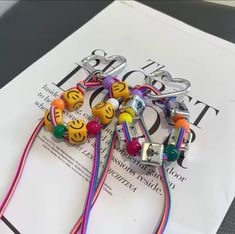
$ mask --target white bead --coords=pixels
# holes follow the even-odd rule
[[[113,98],[109,98],[106,102],[112,104],[113,107],[115,111],[118,110],[119,106],[119,103],[117,99]]]

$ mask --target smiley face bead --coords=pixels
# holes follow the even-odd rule
[[[77,120],[69,121],[67,125],[68,133],[69,143],[74,145],[76,144],[80,144],[84,142],[87,138],[87,132],[86,125],[84,121],[80,119],[81,120]]]
[[[101,121],[101,124],[109,124],[112,120],[114,116],[114,109],[111,103],[101,102],[97,104],[92,108],[92,113],[94,117],[99,117]]]
[[[75,89],[71,89],[63,93],[63,99],[65,103],[66,109],[71,112],[76,110],[83,105],[84,99],[84,97],[82,93],[78,90],[74,88]]]
[[[51,131],[52,131],[51,123],[50,112],[51,111],[46,111],[44,115],[45,126],[46,130]],[[57,125],[58,124],[63,124],[63,119],[62,110],[60,109],[56,109],[56,114],[55,112],[56,116],[55,117]]]
[[[125,99],[129,97],[129,90],[128,86],[126,82],[114,82],[116,83],[112,84],[112,89],[111,87],[113,97],[117,99],[119,98],[123,98]]]

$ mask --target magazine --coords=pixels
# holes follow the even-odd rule
[[[122,55],[127,59],[127,67],[117,76],[131,85],[144,83],[146,76],[157,70],[167,70],[175,77],[181,77],[189,80],[192,85],[191,91],[183,98],[191,114],[190,121],[193,137],[189,152],[184,159],[171,164],[167,169],[172,193],[172,207],[170,219],[165,233],[184,234],[215,233],[222,221],[234,197],[235,191],[235,183],[233,179],[235,167],[233,140],[235,105],[234,83],[235,65],[235,48],[233,44],[198,30],[162,13],[134,1],[120,2],[116,0],[86,24],[71,35],[0,90],[1,118],[0,136],[1,148],[0,171],[0,199],[4,196],[13,178],[20,156],[31,133],[50,105],[51,100],[57,97],[64,91],[86,77],[87,73],[81,66],[81,60],[92,53],[105,56]],[[22,178],[4,216],[19,233],[28,234],[63,234],[69,232],[79,217],[83,210],[91,173],[94,142],[91,138],[87,143],[73,147],[63,142],[55,142],[50,133],[43,129],[39,134],[29,154]],[[139,158],[129,156],[116,147],[105,184],[91,213],[87,233],[106,234],[152,233],[160,220],[164,204],[162,182],[158,169],[141,164]],[[144,118],[154,141],[161,143],[167,139],[171,130],[166,122],[161,110],[156,105],[146,107]],[[64,119],[84,118],[87,122],[91,117],[91,106],[100,101],[104,93],[93,92],[86,94],[84,106],[74,113],[65,113]],[[114,124],[110,124],[102,134],[102,162],[104,158],[111,134],[114,130]],[[176,88],[165,84],[161,79],[155,79],[155,85],[164,93]],[[0,221],[0,233],[13,233],[4,223]],[[96,68],[103,69],[104,65],[100,64]],[[109,69],[116,65],[112,64]]]

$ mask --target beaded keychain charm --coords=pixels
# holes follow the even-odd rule
[[[115,74],[124,68],[126,64],[125,58],[121,56],[112,56],[108,58],[96,55],[86,57],[83,61],[83,67],[91,72],[85,80],[81,81],[74,87],[62,93],[60,97],[52,101],[50,109],[46,111],[44,117],[39,123],[29,140],[24,150],[14,179],[3,201],[0,206],[0,216],[1,218],[13,195],[17,185],[21,177],[27,157],[35,139],[43,126],[52,133],[55,138],[64,140],[70,144],[74,145],[84,143],[89,136],[95,136],[94,159],[89,188],[83,213],[78,220],[69,234],[77,234],[80,228],[82,234],[86,233],[90,211],[96,200],[102,188],[110,166],[116,139],[118,138],[120,148],[127,151],[128,154],[134,157],[139,156],[142,164],[159,167],[162,174],[162,179],[165,197],[165,208],[159,225],[156,232],[159,234],[164,232],[169,216],[171,204],[170,191],[166,169],[166,162],[171,162],[176,161],[179,157],[180,152],[187,153],[192,136],[188,122],[189,116],[189,111],[183,102],[179,102],[176,98],[179,95],[184,94],[189,90],[191,85],[189,81],[179,78],[173,79],[168,71],[159,71],[152,74],[146,79],[147,83],[143,85],[137,85],[132,88],[124,81],[119,81]],[[168,144],[165,148],[162,144],[153,142],[144,122],[143,115],[145,108],[148,104],[147,100],[159,102],[168,123],[174,126],[170,135]],[[86,124],[84,120],[80,119],[70,121],[66,123],[63,122],[63,110],[74,111],[83,105],[85,92],[102,86],[106,90],[106,94],[101,102],[95,105],[92,109],[93,119]],[[115,116],[118,115],[118,122],[115,126],[106,154],[104,165],[100,173],[99,172],[101,148],[100,150],[102,128],[111,123]],[[152,79],[156,76],[160,76],[164,77],[166,82],[182,83],[187,87],[183,90],[164,94],[161,94],[153,85]],[[89,62],[96,59],[106,64],[111,59],[119,60],[120,65],[112,70],[108,75],[101,71],[94,69]],[[145,142],[140,143],[136,127],[133,122],[138,122],[141,130],[145,138]]]
[[[111,103],[115,103],[115,111],[119,114],[118,118],[118,122],[116,126],[116,133],[114,133],[110,142],[109,148],[113,148],[115,142],[116,134],[119,142],[119,147],[127,152],[130,156],[140,156],[143,164],[159,167],[161,172],[165,198],[165,208],[159,225],[157,228],[156,233],[160,234],[164,232],[169,217],[171,204],[170,190],[165,163],[175,161],[179,158],[179,154],[183,151],[186,155],[192,136],[188,122],[189,116],[189,112],[184,103],[176,100],[176,96],[183,94],[189,91],[191,86],[190,82],[184,79],[172,79],[171,75],[166,71],[159,71],[146,78],[148,83],[141,86],[139,84],[133,88],[129,87],[126,82],[122,82],[115,78],[108,77],[104,79],[103,84],[104,87],[108,92],[110,99],[108,99]],[[143,119],[143,113],[146,106],[146,97],[152,100],[157,100],[161,101],[161,105],[166,119],[169,124],[174,126],[170,135],[168,145],[164,148],[163,144],[153,142]],[[161,94],[152,84],[152,80],[155,76],[166,76],[165,79],[168,82],[173,82],[182,83],[187,87],[183,90],[165,94]],[[134,124],[135,121],[139,123],[142,132],[145,138],[145,142],[140,145],[136,127]],[[95,191],[92,204],[96,201],[97,195],[100,191],[105,180],[99,180],[98,185]],[[81,216],[71,233],[71,234],[76,233],[75,230],[78,231],[81,224],[84,220],[82,216]],[[109,163],[110,165],[111,155],[108,155],[109,159]],[[107,173],[108,167],[102,172]]]
[[[192,136],[188,120],[190,115],[188,110],[185,104],[176,100],[176,96],[184,94],[189,91],[191,85],[189,81],[181,78],[173,79],[168,71],[157,71],[149,76],[147,79],[147,84],[140,86],[139,84],[132,89],[132,94],[134,94],[123,102],[120,107],[120,114],[118,119],[119,125],[117,125],[116,130],[121,149],[126,150],[127,153],[132,156],[140,156],[141,163],[152,166],[159,167],[161,172],[165,198],[165,206],[159,226],[157,228],[156,233],[159,234],[163,233],[167,224],[169,218],[171,203],[170,191],[165,162],[173,162],[177,160],[182,151],[186,156]],[[168,143],[168,144],[165,148],[163,144],[153,142],[144,122],[143,116],[143,112],[146,106],[146,97],[150,98],[151,101],[156,100],[161,101],[161,104],[167,123],[174,126],[171,132]],[[152,84],[152,81],[155,76],[159,77],[164,77],[166,82],[183,83],[186,87],[185,89],[165,94],[161,94]],[[145,138],[145,142],[141,145],[139,142],[137,132],[132,120],[134,118],[136,119]]]
[[[86,124],[84,120],[80,119],[69,121],[67,124],[63,122],[63,113],[64,109],[71,112],[76,110],[83,105],[85,92],[103,86],[109,85],[107,81],[103,83],[103,78],[109,74],[98,70],[94,70],[89,64],[90,61],[97,59],[105,64],[111,61],[111,59],[118,60],[119,64],[118,66],[110,71],[110,74],[116,74],[122,71],[122,70],[126,65],[126,59],[122,56],[111,56],[107,59],[99,55],[92,55],[84,59],[82,64],[85,69],[89,69],[92,71],[85,80],[81,81],[74,87],[62,93],[60,97],[52,101],[50,109],[44,113],[44,117],[38,124],[30,138],[21,157],[15,176],[7,193],[0,206],[0,218],[2,217],[15,191],[23,172],[24,166],[30,150],[38,134],[44,125],[46,130],[52,132],[53,136],[58,139],[64,140],[70,144],[74,145],[84,143],[88,136],[96,136],[95,144],[94,159],[90,184],[85,207],[82,217],[84,220],[82,227],[82,233],[86,232],[87,225],[93,196],[93,191],[96,186],[100,161],[100,153],[101,131],[104,126],[110,123],[115,115],[114,113],[120,104],[115,100],[111,99],[112,100],[103,101],[99,103],[92,108],[93,119]],[[107,152],[107,158],[104,164],[104,168],[101,173],[100,184],[102,186],[107,174],[107,169],[109,166],[112,153],[114,148],[114,144],[111,144]],[[111,137],[111,142],[114,142],[116,138],[115,134]],[[78,229],[70,232],[73,233],[77,233]],[[98,185],[96,189],[102,189]],[[96,194],[96,199],[99,194]]]
[[[138,85],[133,89],[134,95],[123,102],[120,108],[119,125],[117,127],[118,138],[122,149],[126,148],[127,153],[133,156],[137,156],[140,152],[142,163],[154,166],[162,165],[163,157],[168,157],[168,161],[174,161],[178,159],[180,150],[187,151],[193,135],[190,132],[190,127],[188,122],[190,114],[185,104],[176,100],[177,96],[184,94],[189,91],[191,85],[189,81],[181,78],[173,79],[168,71],[159,71],[147,77],[147,84],[140,86]],[[145,129],[143,124],[144,122],[142,115],[146,106],[145,97],[149,97],[151,101],[161,101],[161,107],[167,122],[170,125],[174,125],[169,140],[169,146],[164,148],[162,144],[145,143],[141,146],[137,141],[138,137],[134,136],[137,132],[131,123],[133,118],[140,120],[141,127]],[[183,83],[187,87],[183,90],[165,94],[161,94],[152,84],[152,80],[155,76],[160,77],[164,77],[167,82]],[[181,140],[177,144],[177,139]]]

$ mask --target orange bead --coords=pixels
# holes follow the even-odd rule
[[[59,109],[64,110],[65,106],[65,104],[63,100],[59,98],[55,99],[54,99],[51,104],[51,105],[56,107],[56,109]]]
[[[184,119],[184,116],[181,114],[177,114],[173,116],[172,119],[174,123],[180,119]]]
[[[190,126],[187,120],[185,119],[180,119],[175,122],[175,127],[177,128],[181,128],[179,127],[185,128],[185,129],[188,133],[190,130]]]

